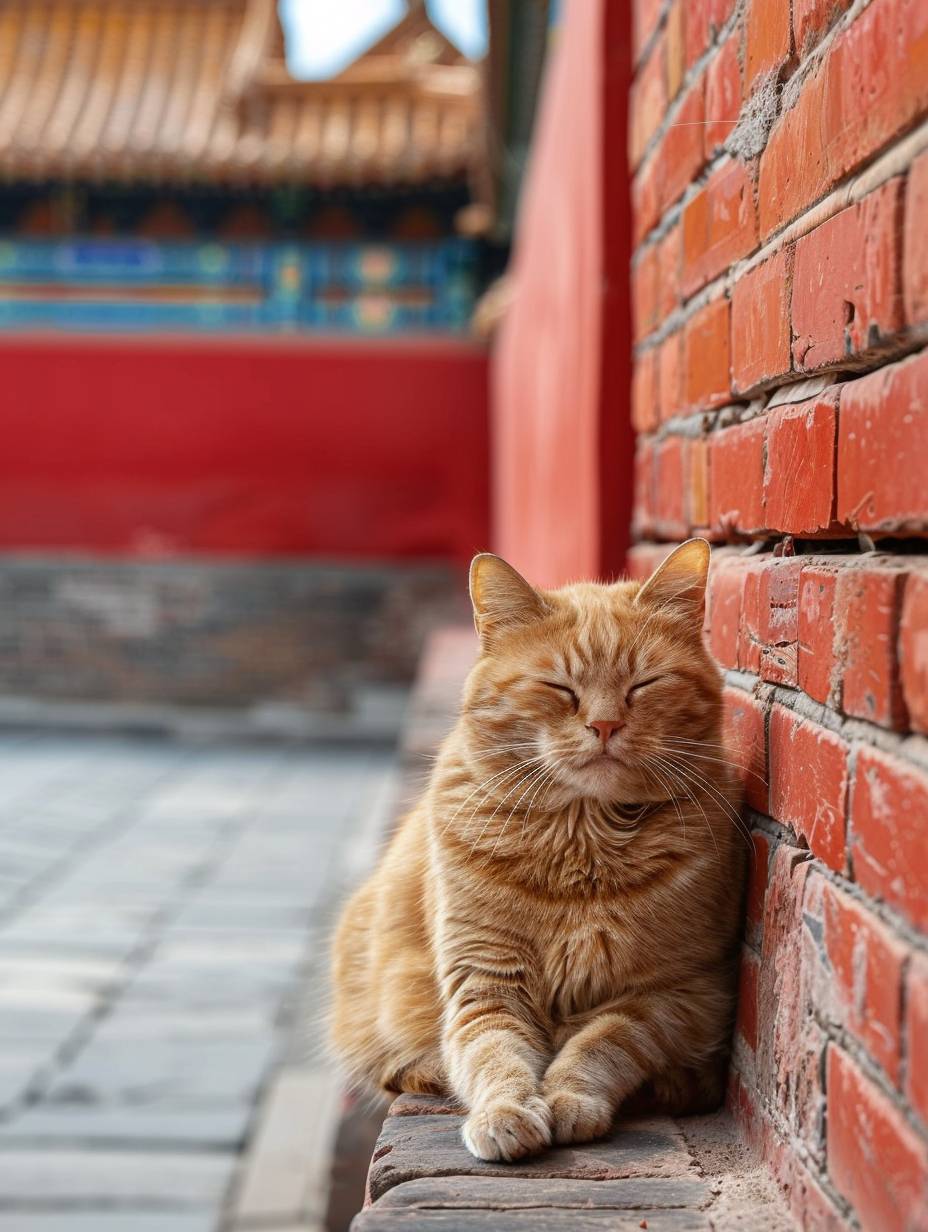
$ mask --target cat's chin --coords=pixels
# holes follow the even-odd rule
[[[632,772],[629,766],[609,755],[599,755],[570,770],[570,784],[577,796],[608,803],[624,799],[639,799],[641,794],[641,784],[637,775]]]

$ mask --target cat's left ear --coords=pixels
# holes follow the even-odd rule
[[[473,558],[470,569],[469,588],[477,632],[486,643],[495,633],[540,619],[547,610],[541,595],[506,561],[492,553],[481,553]]]
[[[694,538],[677,547],[661,564],[639,591],[635,603],[659,606],[669,610],[676,610],[693,618],[701,623],[705,604],[705,595],[710,557],[710,547],[707,541],[701,538]]]

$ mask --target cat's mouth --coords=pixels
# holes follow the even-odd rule
[[[615,754],[607,752],[603,752],[594,755],[582,763],[583,768],[605,765],[606,764],[618,765],[622,763],[622,758]]]

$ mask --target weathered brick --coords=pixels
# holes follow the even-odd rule
[[[687,452],[686,486],[689,505],[689,524],[692,529],[708,528],[709,521],[709,443],[704,439],[694,439],[689,442]]]
[[[838,619],[837,642],[843,666],[841,701],[842,710],[847,714],[888,727],[903,729],[907,726],[907,715],[899,675],[896,648],[906,574],[898,568],[869,566],[864,568],[843,570],[838,582],[835,607]]]
[[[686,205],[683,215],[683,293],[689,296],[736,261],[751,252],[757,241],[757,226],[753,193],[747,169],[741,161],[732,159],[726,162],[716,170],[701,191]]]
[[[826,884],[824,888],[824,940],[833,975],[833,987],[837,995],[831,1011],[843,1011],[842,1021],[848,1030],[857,1037],[894,1083],[898,1082],[900,1067],[902,975],[907,949],[874,914],[843,891]]]
[[[758,630],[761,652],[759,672],[763,680],[796,687],[798,675],[799,586],[802,566],[802,558],[774,558],[765,563],[759,573],[758,612],[760,622]]]
[[[768,808],[765,715],[765,707],[758,699],[742,690],[728,687],[723,692],[725,743],[743,776],[745,801],[750,807],[765,814]],[[716,617],[713,611],[713,626]]]
[[[759,75],[776,74],[789,58],[791,49],[790,6],[779,0],[749,0],[746,18],[745,91],[749,92]]]
[[[658,322],[658,299],[659,295],[658,282],[658,248],[652,244],[642,252],[632,271],[632,303],[634,323],[634,341],[639,341],[653,331]]]
[[[911,164],[906,187],[903,253],[904,300],[906,320],[912,325],[928,320],[928,229],[925,225],[925,220],[928,215],[928,153],[924,153]]]
[[[646,61],[640,69],[633,86],[629,103],[630,130],[629,135],[629,150],[632,167],[637,166],[648,143],[661,124],[667,108],[666,67],[666,53],[665,40],[662,36],[656,41]]]
[[[827,1052],[827,1084],[829,1099],[827,1138],[828,1172],[835,1187],[851,1204],[863,1227],[876,1230],[925,1227],[928,1174],[928,1151],[888,1099],[845,1052],[832,1043]]]
[[[901,227],[902,179],[896,177],[797,241],[792,283],[792,353],[796,369],[810,371],[882,345],[903,327],[903,312],[901,278]]]
[[[655,445],[654,497],[653,526],[658,537],[668,539],[685,537],[688,531],[688,523],[685,512],[685,448],[688,443],[679,437],[670,437]]]
[[[705,152],[707,159],[727,141],[739,116],[741,105],[741,74],[739,58],[739,36],[735,31],[725,41],[708,67],[706,86],[706,101]]]
[[[667,15],[665,30],[666,60],[666,92],[669,100],[673,100],[679,91],[686,69],[684,0],[673,0]]]
[[[848,745],[834,734],[775,703],[771,711],[769,733],[770,815],[806,839],[812,851],[830,867],[840,872],[845,868],[846,824],[846,802],[848,778]]]
[[[759,187],[761,233],[765,238],[827,192],[839,179],[853,171],[919,117],[928,106],[928,74],[925,70],[928,44],[928,6],[921,0],[874,0],[848,29],[839,34],[815,71],[802,83],[796,100],[775,125],[761,159]]]
[[[654,484],[654,444],[651,439],[639,437],[637,444],[635,458],[635,485],[634,528],[639,537],[649,537],[653,530]]]
[[[911,1104],[916,1110],[924,1123],[928,1126],[928,956],[915,954],[910,965],[907,978],[906,1015],[907,1064],[906,1069],[906,1094]]]
[[[641,53],[657,26],[662,6],[662,0],[634,0],[632,11],[633,39],[635,61],[639,59]]]
[[[710,439],[711,524],[714,528],[749,530],[761,528],[766,525],[763,507],[763,462],[765,427],[763,419],[758,418],[743,424],[734,426],[715,433]]]
[[[680,224],[675,224],[658,244],[658,285],[657,289],[658,299],[658,320],[662,320],[676,308],[680,301],[681,258],[682,254],[681,229]]]
[[[657,146],[640,168],[635,178],[632,193],[634,209],[634,235],[636,244],[651,230],[668,207],[673,204],[700,171],[704,161],[703,127],[704,123],[705,73],[684,94],[671,124],[658,142]]]
[[[769,624],[767,606],[768,600],[764,575],[769,559],[753,558],[747,570],[745,580],[739,646],[739,665],[742,670],[759,675],[762,653],[765,648]]]
[[[928,830],[928,775],[916,767],[874,748],[863,748],[858,752],[850,805],[852,840],[851,850],[855,878],[864,889],[904,913],[921,929],[928,928],[928,846],[924,838]]]
[[[668,336],[661,344],[658,352],[659,416],[661,423],[680,413],[683,405],[681,356],[683,344],[682,330]]]
[[[638,432],[647,432],[652,430],[657,426],[658,420],[657,352],[652,349],[642,353],[635,359],[632,394],[632,422]]]
[[[749,864],[746,900],[746,929],[749,941],[761,929],[763,917],[765,896],[769,872],[771,843],[767,835],[756,829],[751,835],[753,848],[752,856]]]
[[[793,30],[794,47],[800,55],[811,49],[834,20],[849,7],[852,0],[792,0]]]
[[[710,646],[715,657],[725,667],[738,667],[738,636],[743,575],[739,561],[729,558],[716,558],[710,571],[708,614],[710,634]]]
[[[734,391],[745,392],[789,373],[791,369],[791,348],[789,282],[792,249],[781,249],[777,254],[747,272],[735,283],[732,293],[732,384]]]
[[[837,394],[831,393],[807,402],[783,406],[769,413],[767,420],[764,496],[767,524],[771,529],[801,535],[824,531],[831,525],[834,515],[834,463],[836,448]]]
[[[688,410],[708,409],[729,401],[730,368],[729,353],[729,302],[721,297],[708,304],[690,317],[684,328],[684,400]]]
[[[902,679],[903,700],[908,711],[910,726],[917,731],[928,734],[928,574],[922,571],[911,573],[906,583],[900,626],[899,663]]]
[[[835,599],[837,583],[837,572],[834,566],[822,564],[810,564],[803,567],[800,580],[798,646],[798,687],[813,699],[825,704],[832,704],[838,684],[837,660],[834,652],[835,634]]]
[[[852,528],[870,531],[915,531],[928,529],[928,510],[924,496],[928,487],[928,450],[924,449],[928,431],[928,351],[908,360],[886,367],[841,388],[838,448],[838,519]]]
[[[744,951],[741,958],[738,993],[736,1030],[753,1052],[757,1046],[758,1020],[758,961],[756,956],[749,951]]]
[[[711,24],[711,0],[687,0],[685,24],[685,60],[687,68],[691,67],[701,56],[709,45]]]

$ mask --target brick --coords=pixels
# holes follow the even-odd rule
[[[736,561],[723,558],[714,563],[710,576],[708,621],[710,633],[709,641],[712,652],[719,663],[726,667],[738,667],[738,637],[741,597],[743,582],[743,572]]]
[[[656,428],[658,421],[657,352],[653,349],[642,353],[635,359],[632,394],[632,423],[638,432],[647,432]]]
[[[838,682],[837,661],[834,650],[835,636],[835,599],[838,576],[834,567],[813,564],[804,566],[801,574],[799,599],[798,654],[798,687],[815,700],[825,704],[833,703]]]
[[[753,192],[747,169],[741,161],[732,159],[726,162],[713,173],[703,189],[686,205],[683,215],[683,294],[689,296],[736,261],[751,252],[757,241],[757,226]]]
[[[643,581],[647,580],[677,545],[673,544],[638,544],[629,549],[628,560],[628,572],[630,579]]]
[[[668,100],[674,100],[682,83],[686,68],[684,0],[674,0],[668,12],[665,30],[666,58],[666,92]]]
[[[790,6],[779,0],[749,0],[746,18],[745,61],[745,91],[749,93],[759,75],[777,74],[790,57],[791,39]]]
[[[739,645],[739,665],[742,670],[756,674],[760,674],[761,656],[766,642],[768,625],[767,598],[766,593],[762,593],[764,573],[768,562],[754,558],[748,568],[745,577]]]
[[[887,1098],[844,1051],[832,1044],[827,1052],[827,1084],[829,1099],[827,1138],[828,1173],[837,1190],[851,1203],[862,1227],[876,1229],[918,1229],[926,1226],[926,1186],[928,1182],[928,1151]]]
[[[659,320],[658,309],[659,290],[658,285],[658,247],[652,244],[642,252],[632,271],[632,305],[634,320],[634,340],[638,342],[654,330]]]
[[[635,460],[635,487],[634,528],[637,535],[641,537],[647,537],[653,532],[654,486],[654,443],[648,438],[639,438],[636,449]]]
[[[852,0],[792,0],[793,28],[793,36],[794,46],[800,55],[811,49],[833,22],[849,7]]]
[[[684,404],[691,411],[711,408],[729,401],[730,369],[729,302],[722,298],[709,303],[690,317],[684,328]]]
[[[632,168],[637,166],[649,142],[661,124],[667,108],[665,40],[661,37],[654,45],[646,61],[640,69],[633,86],[629,102],[630,125],[629,148]]]
[[[682,386],[682,373],[681,356],[683,344],[683,335],[680,331],[668,336],[660,346],[658,354],[659,376],[659,418],[662,423],[678,414],[683,407]]]
[[[774,126],[761,159],[759,186],[761,232],[764,239],[822,196],[841,178],[856,169],[917,119],[928,106],[928,7],[923,0],[874,0],[848,29],[837,36],[816,70],[801,85],[797,99]]]
[[[754,830],[751,835],[753,848],[752,856],[749,862],[748,883],[746,898],[746,929],[749,940],[762,926],[766,890],[769,872],[770,852],[771,846],[769,837],[761,831]]]
[[[750,808],[765,814],[768,808],[765,720],[765,707],[758,699],[740,689],[726,687],[723,692],[725,744],[742,773],[744,781],[744,799]],[[725,616],[731,620],[731,611]],[[713,626],[716,615],[713,609]]]
[[[834,734],[775,703],[771,712],[769,734],[770,810],[772,817],[793,829],[797,835],[804,837],[813,853],[839,873],[845,868],[846,822],[846,802],[848,778],[848,745]]]
[[[640,58],[641,53],[657,26],[662,6],[662,0],[634,0],[632,15],[634,57],[636,61]]]
[[[841,707],[844,713],[884,726],[904,730],[907,726],[907,717],[898,670],[896,648],[906,574],[898,569],[867,567],[845,570],[839,578],[835,605],[838,616],[837,640],[843,665],[841,676]]]
[[[758,961],[755,955],[746,950],[742,955],[740,967],[737,1007],[736,1030],[751,1050],[756,1051],[758,1027]]]
[[[658,273],[657,277],[658,319],[661,321],[677,307],[680,301],[681,260],[682,256],[681,227],[677,223],[667,233],[658,245]]]
[[[739,115],[741,106],[741,73],[739,59],[739,39],[736,31],[727,38],[708,67],[706,83],[706,124],[704,134],[706,158],[708,158],[726,142],[734,127]]]
[[[902,976],[907,949],[871,911],[834,886],[826,884],[824,888],[824,941],[832,972],[837,1008],[843,1012],[842,1023],[859,1040],[894,1083],[898,1083],[900,1068],[901,1034]]]
[[[704,53],[713,39],[729,19],[734,6],[734,0],[686,0],[685,45],[687,68],[691,67]]]
[[[928,507],[925,496],[928,486],[928,451],[924,450],[928,431],[928,351],[907,360],[887,367],[843,386],[840,401],[838,447],[838,519],[855,530],[896,532],[928,530]]]
[[[907,1041],[906,1096],[924,1123],[928,1126],[928,957],[916,954],[910,964],[907,981],[905,1036]]]
[[[928,928],[928,844],[924,841],[928,828],[928,776],[916,767],[874,748],[859,750],[851,794],[852,858],[855,878],[865,890],[901,911],[922,929]]]
[[[778,408],[768,414],[767,423],[764,492],[767,525],[772,529],[792,534],[805,535],[827,530],[835,516],[834,467],[837,431],[837,395],[831,394],[803,403]]]
[[[903,246],[904,303],[906,320],[912,325],[928,320],[928,229],[925,225],[925,220],[928,215],[928,153],[923,153],[911,166],[908,176],[905,199],[905,216]]]
[[[678,437],[671,437],[655,445],[654,460],[654,506],[653,527],[658,537],[666,539],[684,538],[689,530],[684,510],[685,491],[684,474],[686,441]]]
[[[694,529],[707,528],[709,524],[709,442],[703,439],[689,441],[687,454],[686,486],[689,505],[689,526]]]
[[[882,346],[903,326],[903,312],[901,278],[902,179],[896,177],[797,241],[792,282],[792,350],[796,371],[809,371]]]
[[[798,678],[798,623],[799,586],[802,566],[802,558],[775,558],[767,561],[759,572],[758,609],[758,640],[761,646],[759,674],[765,680],[795,688]]]
[[[900,626],[899,653],[899,666],[901,671],[903,699],[908,712],[910,725],[914,730],[928,734],[928,576],[923,572],[912,572],[906,583]]]
[[[745,392],[782,377],[791,371],[791,349],[789,281],[792,250],[782,250],[773,257],[750,270],[735,283],[732,293],[732,388],[739,392]]]
[[[675,202],[701,170],[704,160],[703,128],[704,124],[705,73],[683,94],[670,125],[658,142],[656,148],[641,166],[635,178],[632,190],[635,244],[639,243],[655,225],[667,208]]]
[[[748,530],[765,527],[765,517],[763,509],[763,459],[765,428],[764,420],[759,418],[748,422],[719,431],[711,437],[710,470],[711,494],[711,523],[714,528]]]

